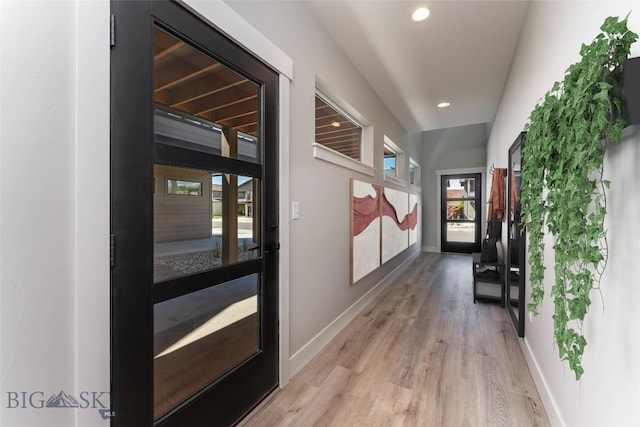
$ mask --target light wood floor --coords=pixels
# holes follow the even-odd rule
[[[276,391],[240,423],[241,427],[258,426],[421,426],[548,426],[549,422],[527,367],[506,311],[497,304],[473,303],[472,294],[471,257],[462,255],[422,254],[367,308],[281,390]]]

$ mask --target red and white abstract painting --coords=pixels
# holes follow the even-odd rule
[[[409,232],[409,246],[410,246],[416,243],[418,239],[419,222],[420,220],[419,211],[418,196],[414,194],[409,194],[409,214],[408,218]]]
[[[389,188],[384,188],[383,192],[382,203],[382,262],[383,264],[408,247],[409,237],[408,233],[409,227],[409,194],[405,192],[400,191]]]
[[[351,249],[351,283],[355,283],[380,266],[381,223],[380,202],[383,189],[380,186],[352,179],[351,184],[351,236],[352,240]]]
[[[405,192],[353,179],[351,183],[351,284],[355,283],[418,241],[418,234],[420,233],[419,196]]]

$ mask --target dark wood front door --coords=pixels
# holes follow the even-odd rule
[[[116,2],[112,5],[116,31],[111,60],[111,146],[111,207],[113,251],[111,306],[112,310],[112,426],[223,426],[235,423],[278,385],[277,273],[278,261],[278,77],[275,72],[177,3],[165,1]]]

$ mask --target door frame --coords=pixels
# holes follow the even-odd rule
[[[486,218],[486,203],[484,203],[487,199],[486,167],[474,167],[472,168],[446,169],[436,170],[436,187],[437,221],[436,225],[437,235],[437,252],[442,252],[442,226],[442,193],[441,186],[442,176],[449,175],[480,174],[482,186],[481,191],[481,225],[481,236],[485,234],[486,225],[485,221],[482,221],[482,218]]]
[[[279,95],[278,110],[279,124],[278,128],[279,148],[279,230],[281,247],[279,255],[279,387],[284,387],[290,380],[289,310],[290,228],[289,208],[290,204],[290,170],[289,166],[290,150],[290,86],[294,77],[293,68],[293,60],[284,52],[223,1],[204,2],[195,0],[181,0],[178,2],[197,15],[211,26],[224,34],[258,59],[268,65],[279,74]]]
[[[279,386],[282,387],[288,383],[290,374],[289,365],[289,243],[290,236],[288,211],[289,201],[289,154],[290,102],[289,97],[293,63],[291,59],[228,6],[222,2],[194,3],[180,0],[180,4],[196,14],[200,19],[238,44],[246,51],[272,68],[278,75],[279,91],[277,95],[278,133],[279,144],[278,161],[278,180],[281,186],[277,202],[279,210],[279,231],[281,246],[280,254],[278,287],[279,349]],[[118,396],[114,395],[112,406],[117,416]],[[116,22],[116,46],[120,34]],[[153,230],[141,230],[145,236]],[[122,115],[117,115],[115,119],[121,119]],[[130,46],[127,49],[135,49],[138,47]],[[151,382],[153,377],[151,372],[149,376]],[[137,174],[140,176],[148,171]],[[112,99],[109,107],[111,111]]]

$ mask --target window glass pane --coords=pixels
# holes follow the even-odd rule
[[[156,105],[155,120],[155,141],[233,158],[254,162],[261,162],[261,155],[259,145],[259,121],[260,87],[252,82],[181,40],[159,28],[154,28],[154,101]]]
[[[475,243],[475,223],[453,223],[447,223],[446,236],[446,241],[449,242]]]
[[[453,179],[447,180],[447,199],[462,198],[475,198],[475,178],[466,178],[464,179]]]
[[[398,176],[397,175],[397,154],[389,149],[385,145],[384,152],[384,174],[394,177]]]
[[[160,165],[155,165],[154,172],[156,187],[154,194],[154,281],[159,282],[212,269],[219,266],[249,260],[260,256],[259,199],[260,180],[255,178],[195,169],[182,168]],[[163,184],[170,175],[174,181],[197,182],[202,184],[202,194],[198,196],[181,197],[165,192]]]
[[[475,201],[447,201],[447,220],[475,220]]]
[[[356,124],[351,120],[328,104],[321,98],[316,95],[315,102],[316,109],[315,116],[315,140],[316,142],[356,160],[361,160],[361,150],[362,128]]]
[[[253,274],[156,304],[154,308],[154,415],[156,419],[172,409],[256,352],[260,346],[258,301],[259,275]]]
[[[415,173],[416,175],[416,170],[415,166],[411,165],[409,167],[409,180],[410,184],[416,184],[416,180]]]
[[[181,195],[198,196],[202,196],[202,183],[200,182],[180,180],[171,179],[167,179],[167,193],[171,195]]]

